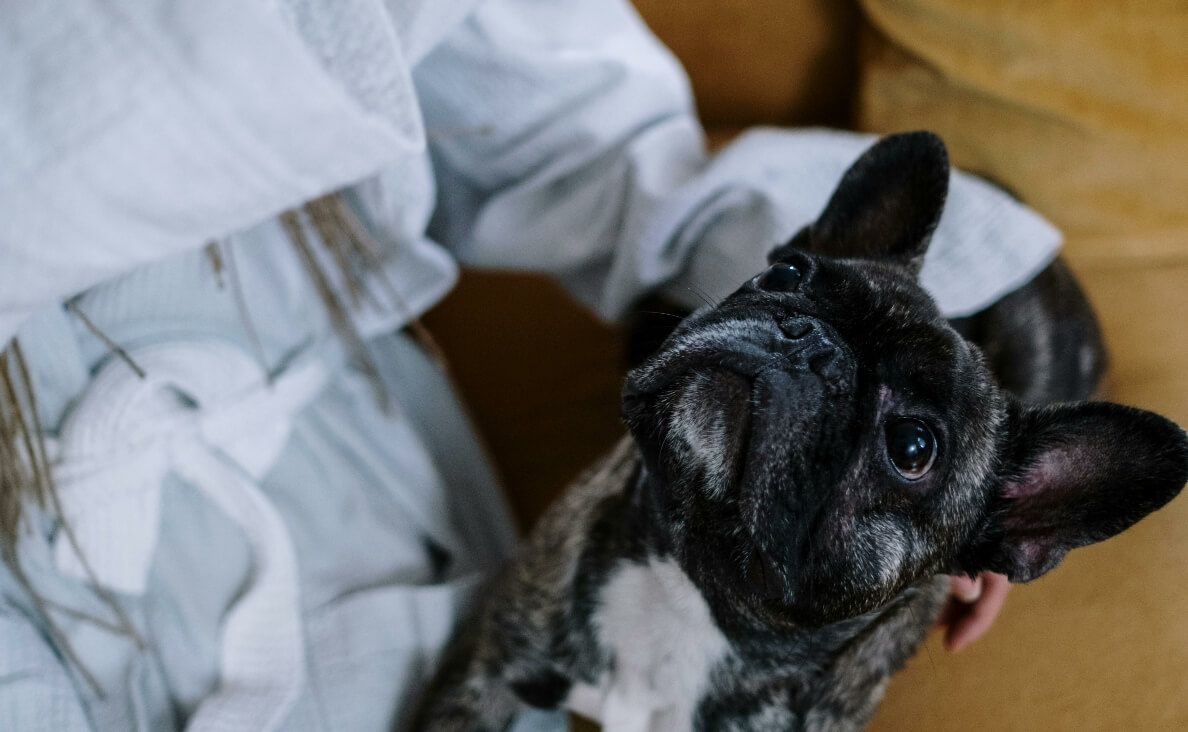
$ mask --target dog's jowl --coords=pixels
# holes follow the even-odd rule
[[[1026,582],[1052,569],[1070,549],[1109,538],[1173,499],[1188,478],[1188,442],[1179,427],[1152,413],[1109,403],[1048,400],[1088,398],[1102,369],[1097,331],[1078,290],[1059,265],[976,321],[949,324],[915,280],[944,203],[950,171],[943,144],[930,133],[890,136],[874,146],[847,172],[820,218],[770,254],[770,265],[718,305],[691,314],[648,361],[628,375],[622,410],[631,435],[551,509],[455,640],[423,705],[418,730],[502,730],[521,706],[567,707],[602,720],[607,730],[852,730],[866,724],[889,678],[913,652],[944,601],[949,575],[993,570]],[[1003,339],[1024,317],[1032,329],[1045,329],[1046,350],[1030,347],[1028,338]]]

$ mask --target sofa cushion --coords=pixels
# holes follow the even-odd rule
[[[1188,245],[1188,137],[1184,133],[1188,112],[1188,16],[1176,0],[1093,4],[1072,1],[1023,3],[1006,0],[864,0],[871,32],[865,34],[858,116],[860,127],[881,132],[926,126],[946,137],[955,163],[1003,183],[1066,230],[1074,257],[1184,256]]]
[[[1188,142],[1188,15],[1175,0],[1092,4],[1071,0],[1025,3],[1012,0],[862,0],[866,17],[857,116],[859,127],[879,133],[928,127],[947,139],[954,163],[998,181],[1055,222],[1067,234],[1065,253],[1098,310],[1112,361],[1107,392],[1111,399],[1156,410],[1186,425],[1188,416]],[[990,636],[956,657],[931,648],[896,679],[871,729],[1100,730],[1188,730],[1188,702],[1181,689],[1188,667],[1188,627],[1180,620],[1188,597],[1181,575],[1188,558],[1188,498],[1182,497],[1117,539],[1073,553],[1061,567],[1034,585],[1015,590]]]

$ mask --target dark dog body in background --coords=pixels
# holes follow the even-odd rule
[[[1188,445],[1180,428],[1148,412],[1098,402],[1039,407],[1049,401],[1086,398],[1096,387],[1102,368],[1100,340],[1087,305],[1060,263],[988,311],[954,325],[947,323],[914,280],[948,188],[948,162],[939,139],[919,133],[888,138],[867,152],[845,176],[820,219],[770,256],[773,265],[720,304],[697,312],[679,326],[658,353],[629,375],[623,409],[632,436],[549,511],[452,647],[426,700],[418,730],[500,730],[522,704],[570,708],[601,720],[607,730],[842,730],[862,728],[892,675],[913,652],[945,600],[948,574],[995,570],[1023,582],[1052,569],[1069,549],[1112,536],[1174,497],[1188,474]]]

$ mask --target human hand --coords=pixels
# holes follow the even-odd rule
[[[973,578],[962,576],[952,577],[949,598],[936,623],[936,627],[945,628],[944,647],[951,652],[958,651],[980,638],[991,626],[1003,605],[1011,584],[1006,576],[992,572],[984,572]]]

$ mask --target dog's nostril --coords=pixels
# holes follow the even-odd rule
[[[814,327],[811,321],[804,319],[793,319],[780,322],[780,328],[784,335],[793,340],[801,339],[807,336],[813,332]]]
[[[841,378],[844,372],[838,353],[832,349],[814,355],[808,359],[809,368],[823,378],[830,380],[835,380]]]

